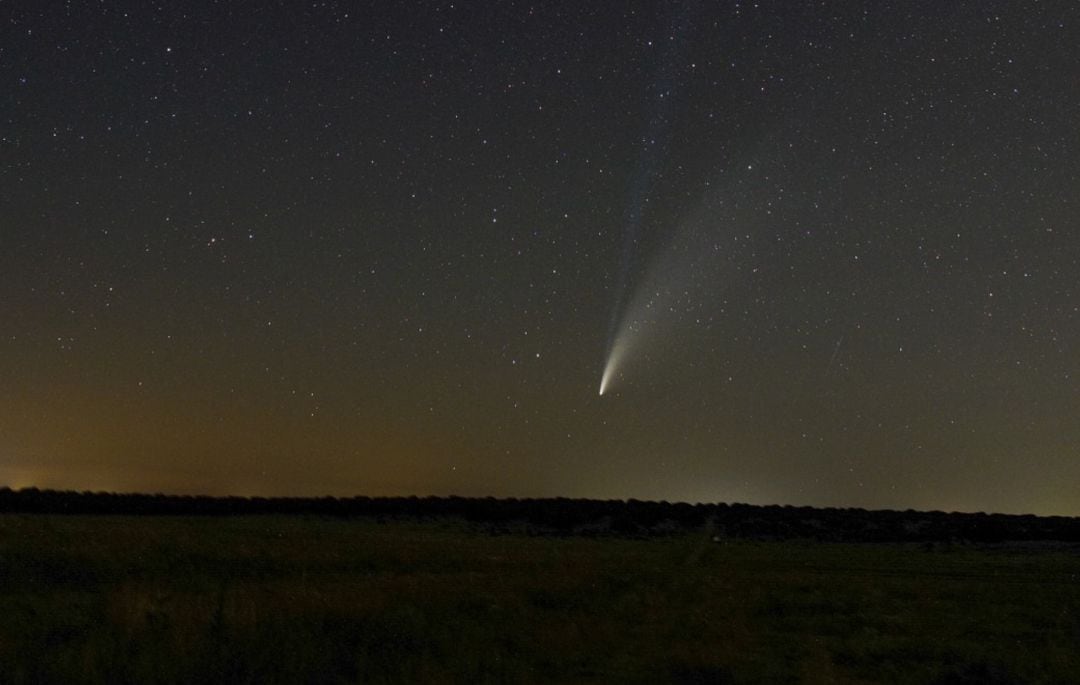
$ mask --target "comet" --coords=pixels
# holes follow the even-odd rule
[[[602,373],[599,390],[599,396],[603,396],[608,391],[617,371],[621,357],[621,348],[620,341],[616,340],[615,346],[612,351],[608,356]]]
[[[614,301],[608,328],[607,353],[598,394],[602,396],[609,390],[624,353],[624,336],[627,332],[628,308],[633,308],[635,302],[629,297],[631,281],[638,271],[642,255],[637,254],[646,222],[646,209],[667,153],[673,121],[677,118],[674,111],[682,73],[686,69],[683,54],[687,47],[701,2],[685,2],[672,17],[668,35],[672,38],[663,42],[663,49],[659,51],[648,90],[649,107],[642,147],[635,172],[632,176],[624,221],[623,247],[615,284]]]
[[[683,342],[691,331],[709,327],[722,316],[725,304],[722,295],[727,280],[738,271],[733,267],[740,259],[738,225],[749,231],[756,231],[759,224],[748,217],[732,215],[725,208],[725,190],[718,188],[702,198],[697,208],[671,228],[668,245],[658,251],[627,294],[611,327],[599,385],[599,395],[603,396],[638,373],[681,358]]]

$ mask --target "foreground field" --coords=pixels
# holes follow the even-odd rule
[[[0,682],[187,683],[594,682],[761,683],[784,682],[995,683],[1080,683],[1080,551],[1042,547],[1032,549],[730,541],[713,542],[708,532],[652,540],[493,536],[458,523],[377,522],[306,517],[163,518],[0,515]]]

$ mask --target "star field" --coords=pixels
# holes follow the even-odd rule
[[[439,494],[626,498],[1076,514],[1080,479],[1080,229],[1076,221],[1080,192],[1080,8],[1054,1],[979,2],[744,2],[582,6],[571,2],[399,3],[377,8],[349,3],[7,3],[0,29],[0,485],[239,494]],[[610,393],[597,397],[615,312],[620,325],[642,329]]]

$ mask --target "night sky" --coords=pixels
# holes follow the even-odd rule
[[[251,495],[437,494],[659,499],[1080,515],[1080,4],[1067,0],[657,3],[37,2],[8,0],[0,12],[0,486]]]

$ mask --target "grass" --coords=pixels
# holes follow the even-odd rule
[[[0,515],[0,682],[21,683],[388,683],[525,682],[826,683],[1080,683],[1080,556],[1075,549],[1033,550],[741,541],[710,543],[704,533],[649,540],[492,536],[459,523],[382,523],[306,517],[151,518]]]

